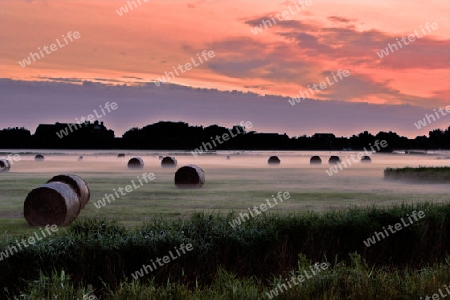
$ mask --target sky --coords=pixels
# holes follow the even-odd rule
[[[193,125],[232,125],[244,120],[253,121],[256,131],[286,133],[291,136],[310,135],[316,132],[330,132],[347,136],[366,130],[373,132],[391,130],[410,137],[426,134],[434,128],[446,129],[450,124],[450,113],[418,129],[414,124],[440,108],[450,105],[450,2],[446,0],[418,1],[411,0],[343,1],[319,0],[299,1],[209,0],[187,1],[138,0],[132,1],[98,0],[83,1],[73,0],[0,0],[0,100],[4,108],[0,112],[0,128],[11,126],[24,126],[33,131],[39,123],[73,122],[109,101],[116,101],[119,108],[103,117],[106,125],[114,130],[117,137],[133,126],[141,127],[160,120],[185,121]]]

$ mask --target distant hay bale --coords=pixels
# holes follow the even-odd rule
[[[90,198],[90,190],[87,184],[82,178],[77,175],[69,174],[62,174],[53,177],[46,183],[55,182],[61,182],[66,184],[70,186],[74,191],[77,195],[80,201],[81,209],[83,209],[89,200]]]
[[[0,172],[9,172],[11,166],[8,160],[4,159],[0,159]]]
[[[228,160],[230,160],[230,155],[227,155],[226,158]]]
[[[133,169],[142,169],[144,167],[144,163],[142,159],[139,157],[132,157],[128,162],[128,168]]]
[[[312,156],[310,159],[310,164],[321,164],[322,162],[322,161],[320,157],[321,156]]]
[[[268,164],[271,165],[279,165],[281,163],[280,159],[276,156],[270,156],[268,160]]]
[[[124,158],[125,157],[125,153],[119,153],[117,156],[117,158]]]
[[[169,168],[178,166],[177,165],[177,161],[175,157],[166,156],[168,157],[164,157],[161,162],[161,166],[164,168]]]
[[[368,156],[362,156],[361,159],[361,163],[371,163],[371,158]]]
[[[30,226],[44,226],[48,224],[55,224],[59,226],[65,226],[70,224],[79,214],[81,207],[80,202],[77,195],[69,185],[59,182],[52,182],[40,186],[32,190],[27,196],[24,203],[24,216]]]
[[[78,159],[78,161],[82,161],[83,160],[83,156],[79,156]]]
[[[44,159],[45,159],[43,155],[39,154],[38,153],[35,157],[35,161],[44,161]]]
[[[331,164],[338,164],[342,161],[341,160],[339,156],[331,156],[329,159],[328,163]]]
[[[175,185],[180,188],[201,188],[205,182],[205,178],[204,171],[199,167],[195,165],[188,165],[180,168],[176,171],[175,176]]]

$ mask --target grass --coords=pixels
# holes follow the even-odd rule
[[[290,199],[270,210],[269,213],[283,214],[297,212],[313,211],[322,212],[353,206],[363,207],[368,205],[387,206],[392,204],[405,202],[412,203],[422,201],[438,202],[448,198],[448,190],[444,187],[410,186],[406,189],[395,182],[391,183],[383,180],[381,168],[372,170],[366,175],[361,175],[359,169],[349,169],[335,177],[331,178],[321,169],[314,169],[310,175],[304,176],[304,172],[310,172],[310,167],[304,169],[284,168],[244,169],[232,168],[219,172],[218,170],[205,168],[207,182],[201,190],[178,190],[173,183],[173,170],[150,168],[141,172],[122,171],[118,173],[92,172],[80,172],[76,174],[86,180],[91,190],[91,199],[77,218],[106,218],[115,219],[131,228],[138,226],[156,216],[172,219],[180,218],[189,219],[192,214],[198,212],[214,213],[218,212],[225,215],[231,211],[244,212],[250,207],[264,203],[268,198],[280,191],[288,191],[291,195]],[[75,173],[69,170],[48,173],[46,169],[45,172],[15,173],[0,174],[0,190],[5,192],[0,194],[0,234],[7,232],[13,234],[32,233],[34,229],[28,226],[23,216],[23,203],[28,193],[55,175],[67,172]],[[142,173],[155,171],[156,179],[98,210],[93,203],[103,198],[105,194],[112,194],[114,189],[125,186]],[[239,172],[239,180],[235,179],[235,172]]]
[[[135,299],[153,298],[170,299],[195,298],[200,292],[217,299],[237,299],[247,293],[255,299],[274,288],[290,274],[305,269],[314,262],[328,262],[331,266],[330,272],[326,271],[301,286],[302,293],[306,299],[331,299],[335,294],[345,299],[377,299],[379,292],[395,295],[427,292],[438,288],[450,279],[449,265],[450,241],[450,204],[421,203],[416,205],[406,204],[383,208],[353,208],[321,214],[311,212],[299,214],[267,215],[251,219],[233,229],[228,223],[238,216],[234,214],[225,215],[196,213],[189,219],[169,220],[157,217],[137,228],[128,229],[116,221],[104,219],[92,219],[78,220],[65,230],[1,261],[2,270],[0,280],[7,289],[2,295],[11,297],[23,294],[41,293],[41,287],[32,284],[35,280],[49,282],[61,276],[61,271],[70,276],[71,291],[85,290],[91,285],[97,295],[103,299],[125,299],[125,295]],[[415,210],[425,212],[425,218],[369,247],[362,242],[385,226],[393,225]],[[192,243],[194,249],[136,281],[131,275],[153,259],[165,256],[171,249],[182,244]],[[293,299],[299,288],[283,292],[284,299]],[[1,243],[0,250],[5,250],[9,243]]]
[[[116,300],[129,299],[133,300],[160,299],[196,299],[200,300],[221,299],[256,299],[271,299],[268,294],[277,299],[322,299],[326,300],[343,299],[425,299],[426,295],[434,295],[440,289],[445,292],[445,287],[450,281],[450,266],[448,262],[419,270],[398,270],[386,268],[375,269],[367,264],[358,254],[352,254],[350,264],[336,262],[327,270],[308,280],[296,285],[292,283],[290,288],[279,290],[278,285],[286,284],[286,277],[299,274],[301,269],[293,270],[284,276],[275,277],[265,282],[253,277],[247,278],[239,278],[234,274],[222,269],[217,271],[211,284],[205,287],[198,286],[189,286],[179,281],[169,279],[163,284],[158,284],[152,279],[145,281],[122,282],[115,288],[101,292],[90,285],[77,287],[68,275],[64,271],[58,272],[54,271],[48,276],[41,274],[38,279],[28,284],[17,297],[7,297],[11,299],[110,299]],[[275,288],[279,296],[273,293]]]
[[[428,167],[420,166],[415,168],[411,167],[399,168],[386,168],[384,172],[385,179],[396,180],[405,180],[415,182],[440,183],[450,183],[450,167]]]

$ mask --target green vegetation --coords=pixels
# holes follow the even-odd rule
[[[328,262],[331,268],[280,294],[279,299],[403,299],[415,299],[435,292],[445,284],[450,284],[450,204],[419,203],[398,205],[387,208],[353,208],[321,214],[313,212],[280,215],[270,214],[251,219],[233,229],[229,223],[239,216],[233,213],[228,215],[196,213],[189,219],[168,220],[161,218],[154,218],[140,227],[128,229],[116,221],[99,218],[79,220],[53,237],[44,239],[0,262],[0,284],[5,287],[0,297],[13,299],[22,295],[22,299],[50,299],[57,295],[59,299],[80,299],[92,291],[99,299],[253,299],[269,298],[265,294],[294,273],[306,270],[316,262]],[[135,281],[131,275],[153,259],[163,256],[182,243],[193,245],[193,250]],[[385,226],[398,224],[402,218],[406,219],[413,211],[424,211],[425,217],[369,247],[362,243]],[[0,244],[2,252],[12,241],[11,237]]]
[[[444,285],[450,281],[449,262],[418,270],[403,270],[384,268],[374,269],[361,259],[357,254],[350,256],[351,261],[349,265],[342,263],[335,263],[330,270],[304,282],[300,285],[294,285],[273,299],[325,299],[329,300],[342,299],[383,299],[425,299],[425,295],[431,295],[438,292],[439,287],[445,292]],[[206,287],[192,286],[168,279],[164,284],[158,284],[152,279],[144,281],[122,282],[114,289],[107,289],[101,294],[91,286],[85,287],[75,287],[72,280],[62,272],[54,272],[49,276],[41,275],[38,280],[31,282],[23,290],[19,299],[110,299],[117,300],[128,299],[132,300],[163,299],[196,299],[200,300],[221,299],[251,300],[255,299],[271,299],[266,295],[279,284],[286,283],[279,276],[265,282],[254,278],[238,278],[233,274],[219,268],[212,283]]]
[[[417,182],[438,183],[450,183],[450,167],[421,167],[423,166],[415,168],[411,167],[399,168],[386,168],[384,171],[384,175],[386,179],[399,180],[405,180]]]

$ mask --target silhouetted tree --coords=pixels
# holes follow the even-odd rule
[[[121,138],[114,138],[114,132],[106,128],[102,122],[96,121],[92,124],[88,123],[74,130],[69,131],[63,138],[56,134],[67,128],[68,124],[59,123],[53,124],[39,124],[34,135],[24,128],[7,128],[0,131],[0,148],[69,148],[102,149],[118,147],[132,149],[167,149],[192,150],[201,146],[202,142],[210,142],[218,136],[222,138],[222,143],[216,142],[214,150],[227,149],[246,150],[341,150],[345,149],[360,150],[374,144],[375,140],[387,140],[388,146],[379,150],[383,152],[388,152],[398,149],[450,149],[450,125],[446,130],[438,129],[429,131],[429,136],[419,136],[414,139],[403,137],[392,131],[386,132],[381,131],[374,136],[367,131],[362,132],[349,138],[343,137],[337,137],[331,133],[317,133],[309,137],[305,135],[290,138],[287,134],[248,132],[240,125],[235,125],[230,129],[218,125],[202,126],[191,126],[184,122],[161,121],[157,123],[147,125],[142,128],[134,127],[125,132]],[[227,142],[223,138],[224,134],[230,135]]]
[[[6,148],[26,147],[28,143],[29,143],[31,138],[31,134],[29,130],[24,128],[25,127],[13,127],[15,128],[8,127],[8,128],[1,130],[0,131],[0,143],[1,147]]]

